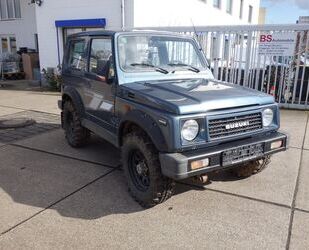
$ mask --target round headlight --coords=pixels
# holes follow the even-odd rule
[[[272,109],[265,109],[263,112],[263,126],[266,127],[272,124],[274,115]]]
[[[182,138],[183,138],[188,141],[190,141],[194,140],[197,136],[199,132],[199,126],[197,121],[195,120],[188,120],[183,124],[181,132]]]

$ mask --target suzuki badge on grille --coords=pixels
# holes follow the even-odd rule
[[[248,121],[240,121],[242,122],[237,122],[231,123],[226,125],[225,128],[228,130],[236,128],[240,128],[245,127],[250,125],[250,122]]]

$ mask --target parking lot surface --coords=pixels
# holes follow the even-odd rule
[[[59,110],[56,103],[59,98],[58,94],[46,92],[32,91],[0,90],[0,120],[26,115],[37,120],[37,127],[30,128],[26,131],[7,131],[6,135],[10,134],[11,140],[4,140],[0,129],[0,249],[92,249],[96,248],[111,249],[175,249],[183,248],[198,249],[309,249],[309,136],[308,111],[281,110],[281,129],[290,135],[290,149],[274,156],[269,168],[259,174],[247,179],[237,180],[226,172],[211,175],[211,182],[204,186],[198,185],[189,180],[177,183],[174,197],[166,202],[151,209],[144,210],[129,196],[121,168],[119,150],[94,135],[86,148],[74,149],[68,146],[60,126]]]

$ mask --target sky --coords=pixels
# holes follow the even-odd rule
[[[268,24],[295,24],[298,19],[299,16],[309,16],[309,0],[261,0],[261,7],[267,7],[266,22]]]

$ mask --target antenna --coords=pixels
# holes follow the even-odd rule
[[[192,18],[191,17],[191,22],[193,27],[196,38],[197,41],[199,46],[199,50],[202,51],[202,47],[200,42],[198,38],[199,37],[195,26]]]
[[[196,38],[196,40],[199,46],[199,50],[204,54],[207,65],[208,63],[208,67],[210,70],[210,63],[206,57],[206,56],[205,52],[204,52],[201,44],[198,38],[198,34],[196,28],[192,19],[191,17],[191,20],[194,31]]]

